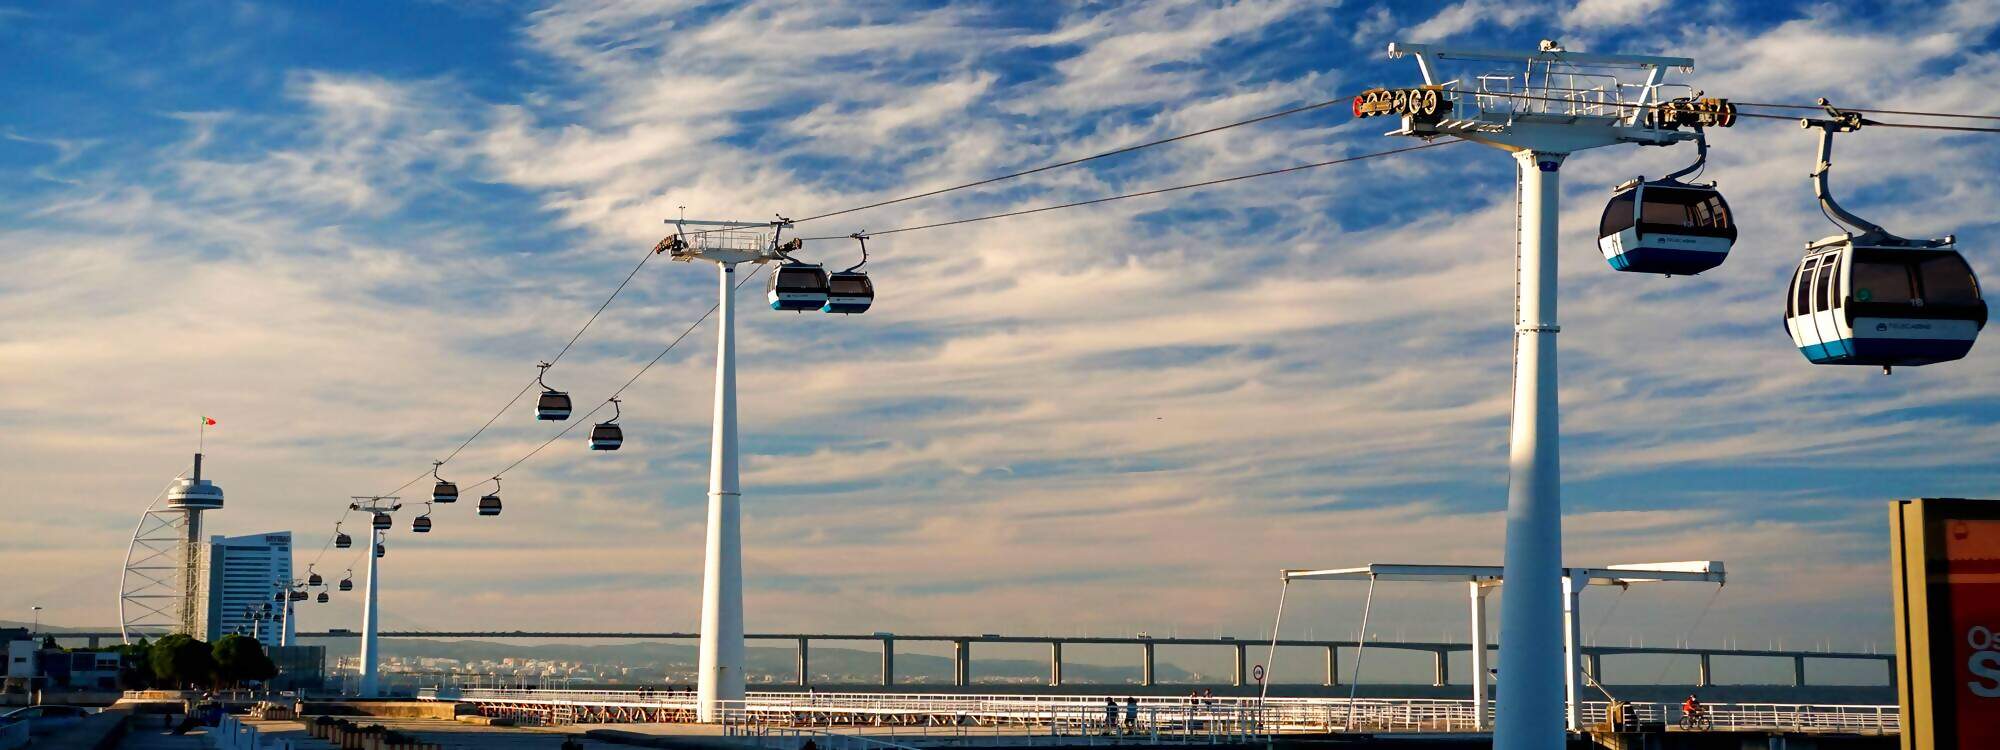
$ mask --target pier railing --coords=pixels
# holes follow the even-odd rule
[[[1490,724],[1492,713],[1480,721],[1470,700],[1363,698],[1135,698],[1081,695],[820,693],[750,693],[745,701],[726,706],[727,724],[748,735],[780,728],[862,731],[893,737],[987,734],[1074,736],[1143,735],[1227,741],[1287,733],[1360,732],[1464,732]],[[694,694],[629,690],[574,690],[441,688],[420,691],[419,698],[473,703],[485,713],[549,724],[692,721],[696,710]],[[1898,731],[1898,709],[1892,705],[1720,703],[1708,705],[1714,729],[1892,733]],[[1678,704],[1630,703],[1633,719],[1673,726],[1682,718]],[[1584,702],[1580,711],[1586,725],[1604,722],[1608,703]]]

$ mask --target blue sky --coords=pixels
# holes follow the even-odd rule
[[[111,623],[116,560],[144,503],[186,462],[195,415],[217,416],[209,466],[231,495],[217,532],[293,528],[324,573],[353,561],[317,552],[347,496],[387,491],[451,449],[555,352],[674,215],[750,219],[808,215],[1418,79],[1414,65],[1381,54],[1392,38],[1526,49],[1551,36],[1576,49],[1694,56],[1693,85],[1738,100],[1982,112],[1999,77],[1994,3],[1673,3],[1645,0],[1521,3],[1234,2],[1032,3],[602,2],[514,3],[70,3],[0,7],[0,258],[0,421],[13,437],[0,466],[41,498],[0,520],[7,612],[42,603],[53,622]],[[1469,144],[1165,197],[889,237],[871,243],[880,302],[868,315],[843,319],[758,312],[746,290],[741,348],[750,629],[1236,634],[1268,629],[1278,569],[1384,561],[1497,562],[1505,485],[1512,213],[1508,158]],[[1590,232],[1610,185],[1684,164],[1690,153],[1615,147],[1577,156],[1564,169],[1562,340],[1567,554],[1573,564],[1723,558],[1736,576],[1695,637],[1867,647],[1888,641],[1884,501],[1914,495],[1994,496],[2000,468],[1990,341],[1962,362],[1896,373],[1808,366],[1781,332],[1782,287],[1803,242],[1831,232],[1810,201],[1811,140],[1787,122],[1753,121],[1715,135],[1711,169],[1746,224],[1729,264],[1695,279],[1627,278],[1604,267]],[[638,628],[691,629],[696,617],[713,337],[705,325],[626,394],[627,449],[606,457],[565,440],[508,475],[501,520],[447,508],[428,539],[394,539],[390,623],[562,627],[583,610]],[[993,187],[802,225],[805,235],[841,235],[1207,179],[1405,145],[1336,107]],[[1994,138],[1879,129],[1842,140],[1835,181],[1851,207],[1910,236],[1957,232],[1975,268],[1991,273]],[[700,268],[651,263],[550,377],[588,408],[709,307],[714,281]],[[1621,607],[1602,639],[1681,639],[1707,591],[1659,591]],[[490,475],[552,432],[517,408],[446,470],[466,483]],[[1390,626],[1457,622],[1463,592],[1410,588],[1380,611]],[[1307,598],[1301,629],[1351,633],[1358,592],[1330,589]],[[306,627],[343,626],[357,615],[346,600],[309,612]],[[847,265],[852,243],[817,242],[806,255]]]

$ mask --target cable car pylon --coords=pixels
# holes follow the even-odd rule
[[[378,698],[378,688],[379,560],[386,526],[370,524],[371,554],[365,554],[366,562],[365,590],[363,600],[363,628],[360,658],[358,698]],[[378,518],[387,518],[402,507],[397,497],[369,497],[357,496],[352,498],[350,510],[368,513]]]
[[[1388,134],[1428,139],[1454,136],[1508,151],[1516,160],[1519,220],[1514,375],[1504,576],[1508,583],[1502,614],[1498,707],[1493,746],[1499,750],[1544,750],[1565,745],[1565,728],[1580,729],[1581,659],[1564,644],[1578,642],[1564,616],[1557,377],[1557,254],[1560,169],[1567,157],[1579,151],[1620,144],[1668,145],[1696,138],[1648,115],[1681,89],[1663,83],[1668,69],[1692,71],[1693,60],[1680,57],[1575,53],[1545,39],[1537,52],[1525,53],[1391,43],[1389,58],[1414,57],[1424,82],[1419,87],[1365,92],[1353,102],[1356,116],[1398,115],[1402,126]],[[1508,71],[1447,77],[1436,70],[1439,63],[1463,61],[1504,64]],[[1487,698],[1484,679],[1475,679],[1475,715],[1483,725]],[[1689,101],[1685,108],[1698,114],[1727,107],[1718,100]],[[1460,90],[1447,80],[1477,80],[1477,90]],[[1620,81],[1620,74],[1644,74],[1644,83]]]
[[[793,222],[780,216],[771,222],[669,220],[679,230],[655,249],[683,262],[701,260],[718,265],[718,333],[715,399],[697,686],[697,719],[705,724],[723,720],[727,706],[738,705],[745,697],[739,478],[735,379],[734,312],[735,269],[739,264],[794,263],[788,254],[798,246],[780,247],[777,237]],[[823,274],[818,298],[808,309],[818,309],[825,301]],[[770,290],[774,307],[786,299],[775,285]],[[709,228],[691,236],[686,230],[689,225]]]

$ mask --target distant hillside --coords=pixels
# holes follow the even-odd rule
[[[67,627],[43,623],[39,626],[42,633],[51,633],[84,632],[115,633],[119,631],[118,626],[100,627]],[[37,625],[31,621],[17,621],[0,619],[0,629],[19,628],[33,630]]]

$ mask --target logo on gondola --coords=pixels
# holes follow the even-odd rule
[[[1885,323],[1878,323],[1876,327],[1876,332],[1885,332],[1889,330],[1889,326]]]

